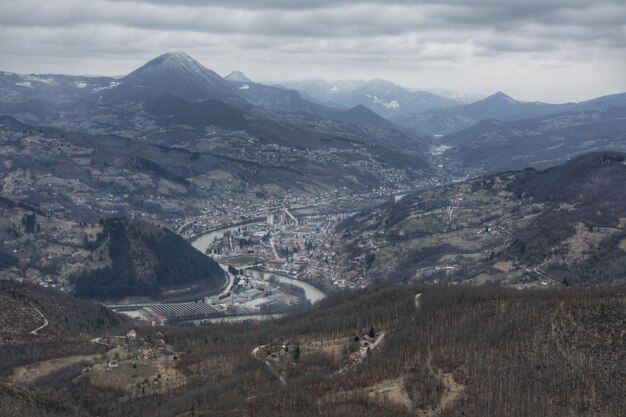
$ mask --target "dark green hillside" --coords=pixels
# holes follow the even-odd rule
[[[144,236],[144,240],[158,260],[155,270],[156,280],[160,286],[168,286],[186,284],[205,279],[210,279],[220,284],[223,280],[224,274],[222,269],[210,258],[190,246],[183,238],[168,230],[163,230],[163,235],[157,237],[153,235]]]
[[[0,270],[11,267],[16,266],[19,262],[18,258],[8,253],[7,253],[0,251]]]
[[[163,126],[183,125],[187,125],[197,129],[201,129],[212,125],[228,129],[242,130],[248,128],[248,124],[241,111],[237,110],[218,100],[207,100],[207,101],[188,103],[184,107],[177,109],[178,102],[172,106],[172,113],[166,115],[159,121]],[[158,104],[161,106],[154,109],[156,111],[164,111],[166,110],[163,104]]]
[[[168,230],[159,228],[144,221],[114,218],[102,221],[102,230],[94,241],[87,241],[86,246],[90,248],[95,256],[103,257],[103,252],[107,254],[111,264],[105,267],[87,269],[70,279],[79,297],[102,299],[114,299],[137,296],[158,296],[165,287],[200,284],[205,291],[216,290],[224,285],[224,274],[220,267],[213,260],[199,252],[179,236]]]

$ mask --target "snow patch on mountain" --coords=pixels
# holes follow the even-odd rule
[[[55,79],[49,78],[44,78],[39,76],[33,75],[24,75],[26,76],[21,77],[27,81],[40,83],[50,85],[56,85],[59,83],[54,80]]]
[[[121,84],[121,82],[114,81],[110,81],[108,86],[100,87],[98,87],[91,90],[94,92],[99,92],[97,91],[107,90],[111,89]]]
[[[366,96],[372,99],[375,104],[379,104],[388,109],[395,110],[400,108],[400,104],[395,100],[385,101],[380,99],[376,96],[374,95],[366,94]]]

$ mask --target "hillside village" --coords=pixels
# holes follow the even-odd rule
[[[266,365],[283,384],[289,384],[289,378],[307,371],[323,369],[333,376],[356,371],[358,366],[378,347],[385,337],[385,331],[377,331],[371,326],[369,331],[365,331],[348,338],[341,338],[329,340],[291,340],[287,337],[269,344],[256,347],[252,353],[253,357],[265,363]]]

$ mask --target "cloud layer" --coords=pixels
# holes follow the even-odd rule
[[[184,50],[207,66],[223,74],[233,69],[241,69],[254,79],[276,81],[318,77],[330,79],[345,78],[385,78],[415,88],[446,88],[486,94],[500,89],[520,98],[557,101],[578,100],[626,89],[626,5],[624,1],[536,0],[346,1],[246,0],[242,1],[158,0],[129,1],[81,0],[0,0],[0,69],[21,72],[51,72],[105,74],[125,74],[156,55],[167,51]]]

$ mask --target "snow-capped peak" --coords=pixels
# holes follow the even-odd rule
[[[247,77],[246,77],[244,73],[236,70],[237,71],[233,71],[225,77],[224,77],[227,81],[231,82],[240,83],[251,83],[252,81]]]

